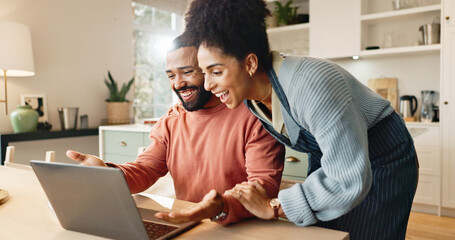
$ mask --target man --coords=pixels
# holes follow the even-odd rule
[[[255,116],[251,114],[245,105],[234,110],[229,109],[215,96],[204,89],[204,78],[198,66],[197,57],[197,48],[182,35],[174,40],[174,47],[168,51],[166,71],[172,90],[177,94],[187,112],[177,114],[170,114],[161,118],[152,129],[150,135],[151,143],[144,152],[133,163],[117,164],[105,163],[100,159],[93,156],[80,154],[73,151],[68,151],[67,156],[88,165],[108,166],[120,168],[124,173],[132,193],[142,192],[148,188],[159,178],[165,175],[169,171],[174,181],[176,198],[199,203],[194,207],[181,212],[165,213],[159,213],[155,216],[172,222],[197,221],[208,218],[223,224],[234,222],[253,216],[234,197],[220,193],[233,188],[237,183],[257,181],[264,185],[270,197],[274,196],[278,193],[283,167],[284,148],[269,135]]]

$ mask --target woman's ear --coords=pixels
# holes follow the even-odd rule
[[[247,55],[245,59],[245,67],[247,72],[250,76],[251,77],[257,72],[258,66],[258,59],[256,54],[252,53],[251,53]]]

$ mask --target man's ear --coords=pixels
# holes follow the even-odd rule
[[[245,69],[250,76],[251,77],[257,72],[258,68],[258,58],[256,54],[252,53],[249,53],[245,58]]]

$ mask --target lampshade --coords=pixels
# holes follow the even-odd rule
[[[20,77],[33,76],[35,73],[30,30],[28,26],[22,24],[11,22],[0,22],[0,76],[4,76],[4,70],[7,70],[7,77]]]

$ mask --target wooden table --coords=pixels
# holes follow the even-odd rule
[[[35,175],[32,171],[17,169],[9,167],[0,166],[0,188],[9,191],[10,198],[7,202],[0,206],[0,238],[3,240],[34,239],[85,239],[89,240],[96,239],[106,239],[101,237],[66,230],[61,227],[56,217],[49,208],[47,199]],[[234,224],[224,226],[205,220],[200,224],[175,239],[293,239],[349,239],[348,233],[315,227],[298,227],[291,223],[282,221],[268,221],[257,219],[250,219]],[[134,197],[138,206],[148,208],[153,208],[159,210],[166,210],[157,206],[156,202],[144,196],[137,195]],[[194,204],[189,202],[176,200],[172,210],[179,210]]]

